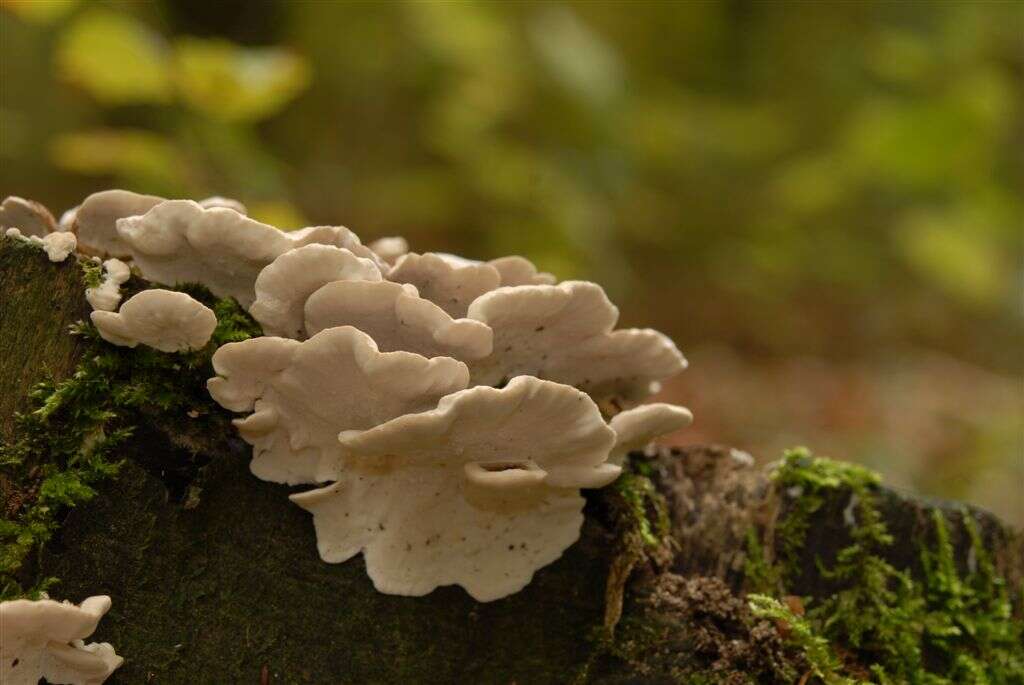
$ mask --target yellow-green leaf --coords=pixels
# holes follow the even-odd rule
[[[85,90],[103,104],[110,105],[167,102],[171,94],[168,59],[162,39],[131,15],[95,8],[83,14],[61,35],[56,51],[55,65],[60,77]]]
[[[174,53],[175,78],[181,98],[196,110],[226,121],[254,121],[273,115],[308,86],[310,79],[310,67],[303,57],[283,48],[246,48],[224,41],[187,38],[176,41]]]
[[[0,0],[0,7],[16,15],[26,21],[39,24],[46,24],[51,23],[61,18],[79,4],[80,0]]]
[[[118,174],[125,177],[163,180],[176,183],[180,176],[183,165],[180,155],[170,141],[162,136],[147,131],[126,129],[98,129],[60,135],[51,142],[50,155],[55,165],[65,170],[88,175]]]
[[[296,207],[287,201],[270,201],[255,201],[247,204],[249,216],[256,220],[279,228],[285,231],[294,230],[308,225],[307,221]]]

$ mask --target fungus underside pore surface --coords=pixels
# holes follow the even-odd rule
[[[92,263],[50,264],[36,247],[0,237],[0,302],[26,302],[19,310],[3,310],[2,346],[21,341],[31,348],[13,357],[49,380],[2,400],[23,415],[0,434],[0,486],[7,508],[0,522],[0,558],[4,598],[30,594],[59,576],[50,593],[75,600],[99,593],[112,595],[115,605],[93,639],[112,642],[128,660],[109,682],[194,682],[198,672],[212,682],[257,682],[265,666],[273,682],[370,681],[473,682],[634,682],[651,674],[654,682],[851,682],[1023,682],[1019,588],[1004,585],[990,556],[1000,551],[981,541],[968,514],[953,523],[973,534],[970,568],[954,553],[948,514],[935,513],[913,570],[892,565],[881,554],[892,545],[876,476],[862,469],[792,451],[774,475],[773,493],[782,503],[773,527],[753,530],[748,538],[747,596],[714,577],[681,577],[665,570],[678,550],[654,462],[633,454],[616,484],[588,495],[582,538],[517,595],[486,604],[475,603],[459,588],[445,587],[419,599],[376,594],[358,558],[337,566],[320,562],[307,514],[286,500],[292,488],[258,481],[247,471],[248,451],[204,390],[213,346],[259,333],[250,320],[232,301],[217,301],[197,287],[185,290],[215,310],[220,324],[210,347],[187,355],[108,346],[87,326],[70,335],[61,330],[38,330],[42,322],[84,319],[84,282],[101,278]],[[846,512],[851,521],[848,544],[810,570],[797,555],[823,547],[816,536],[822,517]],[[126,297],[142,285],[134,280],[125,285]]]

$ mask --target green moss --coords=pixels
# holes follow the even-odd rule
[[[658,549],[670,541],[671,527],[668,508],[663,496],[658,492],[649,476],[645,471],[648,466],[642,462],[629,460],[622,474],[613,485],[614,491],[621,499],[623,506],[617,507],[621,514],[620,527],[640,540],[645,548]]]
[[[103,276],[103,269],[102,264],[88,259],[83,259],[78,262],[82,268],[83,276],[83,282],[87,288],[97,288],[102,284]]]
[[[821,576],[835,584],[836,590],[811,608],[796,630],[795,617],[783,617],[783,605],[762,595],[750,595],[752,609],[761,615],[786,621],[791,627],[790,639],[804,650],[809,662],[820,664],[818,676],[827,682],[851,682],[842,678],[870,679],[878,683],[1024,683],[1024,622],[1013,617],[1010,595],[986,551],[973,520],[964,512],[962,521],[971,538],[972,567],[965,576],[958,571],[946,517],[938,510],[932,511],[934,540],[921,546],[922,579],[916,581],[907,570],[897,569],[882,556],[894,541],[875,502],[878,476],[862,468],[814,457],[803,449],[788,452],[774,476],[775,484],[794,500],[777,527],[775,539],[780,551],[778,560],[773,562],[756,533],[748,537],[748,586],[780,596],[788,594],[787,589],[796,587],[798,551],[803,546],[812,517],[837,490],[851,499],[844,516],[851,518],[850,544],[840,550],[831,566],[818,561]],[[825,658],[822,641],[845,656],[840,664]]]
[[[131,349],[115,347],[102,340],[91,325],[81,322],[72,327],[71,334],[79,337],[87,346],[72,376],[60,382],[43,381],[30,394],[30,410],[16,417],[16,437],[0,446],[0,474],[11,494],[0,521],[0,598],[7,599],[24,595],[36,596],[55,582],[52,578],[37,579],[24,588],[18,578],[28,555],[51,539],[64,512],[95,497],[97,484],[116,475],[122,463],[113,457],[115,448],[130,438],[141,414],[195,415],[201,424],[221,415],[203,388],[212,371],[210,358],[220,344],[244,339],[259,333],[258,327],[233,300],[217,300],[200,288],[190,287],[192,294],[213,307],[219,323],[209,344],[201,350],[178,354],[163,353],[144,346]]]
[[[784,626],[788,642],[803,654],[812,674],[829,685],[854,683],[855,681],[840,674],[842,667],[841,662],[836,656],[829,641],[819,633],[811,622],[798,614],[777,599],[766,595],[750,594],[747,599],[751,610],[755,616],[772,620]],[[791,670],[786,675],[792,682],[797,682],[803,674]]]

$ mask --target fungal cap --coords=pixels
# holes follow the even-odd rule
[[[104,274],[102,282],[98,287],[86,289],[86,299],[94,310],[115,311],[121,299],[120,288],[130,277],[130,269],[126,263],[113,257],[103,262]]]
[[[199,205],[205,209],[208,209],[217,207],[231,209],[243,215],[247,215],[247,208],[243,203],[237,200],[220,196],[212,196],[199,201]]]
[[[125,190],[114,189],[94,193],[88,196],[74,212],[71,229],[77,236],[84,252],[100,256],[126,257],[130,255],[129,247],[124,243],[116,228],[116,222],[121,218],[143,215],[155,206],[165,201],[162,197],[140,194]]]
[[[256,299],[249,311],[268,335],[301,339],[305,337],[303,308],[309,296],[327,283],[352,280],[381,281],[381,274],[375,263],[368,259],[356,257],[350,250],[329,245],[310,244],[284,252],[261,271],[255,282]]]
[[[399,258],[409,252],[409,246],[408,241],[403,237],[397,236],[395,237],[382,237],[370,243],[369,248],[375,252],[380,258],[390,265],[394,265]]]
[[[305,330],[311,335],[335,326],[351,325],[370,335],[382,351],[406,350],[428,357],[448,356],[463,360],[479,359],[491,354],[492,331],[486,324],[468,319],[453,319],[442,309],[430,301],[420,298],[414,286],[384,281],[349,281],[331,282],[320,288],[305,301]]]
[[[649,329],[612,330],[618,318],[618,310],[609,300],[601,287],[591,282],[569,281],[556,285],[530,285],[498,288],[479,297],[469,306],[468,317],[488,324],[494,331],[493,353],[490,357],[475,363],[472,368],[474,384],[497,385],[505,378],[521,374],[528,374],[582,388],[597,398],[616,397],[631,401],[654,392],[657,383],[685,368],[685,361],[671,340],[662,334]]]
[[[314,243],[344,247],[362,258],[378,259],[350,230],[340,226],[318,226],[285,233],[270,225],[261,223],[225,207],[202,208],[198,203],[186,200],[173,200],[159,203],[144,215],[118,220],[117,232],[126,245],[142,275],[149,280],[169,284],[196,282],[204,284],[218,297],[234,296],[245,308],[255,301],[254,285],[259,272],[276,258],[291,249]]]
[[[615,434],[604,422],[596,405],[585,393],[568,386],[521,375],[513,379],[502,389],[478,386],[443,397],[434,410],[402,416],[367,430],[342,432],[338,437],[347,455],[357,459],[373,459],[382,455],[403,455],[402,463],[415,464],[426,462],[521,462],[527,453],[535,466],[546,472],[545,482],[550,484],[553,477],[562,488],[568,479],[556,475],[561,470],[578,476],[570,467],[596,468],[603,464],[615,440]],[[588,483],[615,477],[605,470],[603,476]],[[585,487],[600,487],[609,481]]]
[[[579,537],[584,501],[577,488],[605,486],[621,469],[603,462],[614,442],[614,432],[604,423],[594,402],[572,387],[520,376],[501,389],[478,387],[445,396],[434,410],[402,416],[367,430],[342,432],[339,436],[346,464],[339,481],[326,487],[292,496],[292,501],[313,514],[320,555],[327,562],[341,562],[363,551],[368,574],[379,591],[391,594],[422,596],[440,585],[458,584],[479,601],[492,601],[523,589],[538,569],[554,561]]]
[[[91,312],[91,319],[104,339],[116,345],[134,347],[141,343],[164,352],[177,352],[202,348],[209,340],[217,324],[216,316],[211,310],[185,293],[159,289],[141,291],[125,302],[118,313],[99,310]]]
[[[556,283],[556,279],[554,275],[544,272],[539,272],[534,264],[522,256],[514,255],[492,260],[488,263],[499,272],[501,279],[501,286],[538,285],[550,285]]]
[[[395,282],[412,284],[417,288],[420,296],[433,302],[454,318],[465,317],[471,302],[481,295],[500,286],[501,277],[497,269],[490,265],[463,260],[456,261],[452,256],[432,253],[419,254],[411,252],[400,257],[388,274],[388,279]]]
[[[30,240],[34,242],[38,242],[47,255],[49,261],[57,263],[62,262],[69,256],[75,252],[77,245],[76,235],[65,232],[54,232],[48,234],[41,238],[34,235],[30,236]]]
[[[264,480],[292,483],[311,483],[334,479],[340,472],[340,446],[336,437],[341,430],[368,428],[404,414],[430,409],[442,397],[466,387],[469,373],[464,363],[445,357],[430,359],[406,351],[380,352],[370,336],[348,325],[325,330],[302,342],[267,336],[221,346],[213,356],[213,367],[218,376],[208,381],[208,388],[215,401],[234,411],[256,411],[253,415],[237,423],[243,438],[254,445],[253,473]]]
[[[663,403],[652,403],[621,412],[611,419],[610,425],[616,434],[616,441],[610,460],[620,465],[627,454],[634,451],[643,449],[646,445],[658,437],[668,434],[690,425],[693,418],[692,413],[684,407]]]
[[[42,237],[58,229],[57,223],[50,211],[40,203],[30,200],[15,196],[7,196],[0,205],[0,229],[11,228],[18,228],[23,235]]]
[[[99,622],[112,605],[108,596],[94,596],[86,599],[79,605],[47,599],[37,600],[22,599],[0,603],[0,681],[14,685],[22,683],[36,683],[41,677],[52,683],[74,683],[82,685],[97,685],[105,680],[123,661],[107,643],[85,645],[81,640],[94,632]]]

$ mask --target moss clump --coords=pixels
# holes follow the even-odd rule
[[[78,262],[82,269],[84,285],[88,288],[97,288],[102,284],[103,276],[103,268],[102,263],[98,263],[89,259],[83,259]]]
[[[818,560],[820,575],[834,584],[835,590],[815,605],[810,599],[806,618],[795,615],[781,603],[765,595],[749,596],[755,614],[787,622],[791,641],[803,649],[809,663],[815,664],[814,674],[826,682],[927,683],[1024,683],[1024,622],[1013,617],[1010,595],[984,548],[973,519],[963,512],[964,525],[971,537],[972,567],[964,574],[958,570],[945,516],[936,509],[932,515],[934,539],[920,549],[921,579],[916,581],[909,571],[895,568],[882,554],[894,543],[875,501],[878,476],[862,468],[811,456],[805,449],[789,451],[774,476],[775,485],[794,501],[777,527],[775,541],[780,551],[774,562],[755,533],[749,537],[748,585],[764,593],[785,596],[788,588],[799,588],[797,559],[813,516],[836,493],[850,497],[843,514],[850,529],[850,544],[839,551],[831,565]]]
[[[0,524],[0,599],[38,595],[57,580],[53,578],[36,579],[24,587],[23,566],[30,553],[45,544],[57,530],[62,512],[94,498],[96,485],[118,473],[121,462],[114,458],[114,449],[129,440],[141,416],[195,417],[197,428],[211,428],[210,421],[226,421],[204,390],[206,380],[212,373],[210,358],[219,345],[260,334],[257,326],[233,300],[217,300],[200,287],[188,287],[192,294],[212,307],[219,321],[210,343],[201,350],[171,355],[142,346],[132,349],[112,346],[101,339],[93,326],[80,322],[70,332],[83,340],[86,348],[74,373],[62,382],[41,381],[30,394],[30,410],[16,417],[16,437],[0,446],[0,488],[6,496]],[[200,465],[191,464],[192,474]]]

